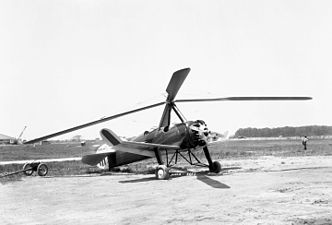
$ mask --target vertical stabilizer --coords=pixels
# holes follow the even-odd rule
[[[100,134],[103,140],[108,144],[112,146],[112,145],[115,146],[123,142],[122,141],[113,131],[112,131],[108,129],[102,129],[100,132]]]

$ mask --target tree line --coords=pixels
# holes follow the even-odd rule
[[[319,136],[332,135],[332,126],[319,126],[315,125],[313,126],[289,127],[289,126],[284,127],[272,128],[241,128],[237,130],[234,136],[235,137],[280,137],[280,136],[284,137],[305,136]]]

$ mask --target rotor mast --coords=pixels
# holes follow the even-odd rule
[[[165,103],[166,103],[161,119],[159,124],[159,128],[164,127],[169,127],[171,119],[171,111],[174,110],[174,111],[182,122],[185,122],[186,120],[175,104],[174,100],[177,94],[183,83],[190,71],[190,68],[186,68],[177,71],[173,73],[172,77],[166,89],[166,91],[168,94],[167,98]]]
[[[187,121],[186,119],[175,104],[174,102],[170,102],[166,103],[163,114],[162,115],[159,125],[159,128],[164,127],[168,127],[170,125],[171,117],[171,111],[173,110],[181,121],[183,123]]]

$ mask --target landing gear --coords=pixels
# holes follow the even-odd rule
[[[221,172],[221,165],[218,161],[214,161],[210,167],[209,165],[209,171],[214,173],[218,173]]]
[[[203,149],[205,155],[209,165],[209,171],[214,173],[218,173],[221,172],[221,164],[217,161],[212,162],[212,161],[208,148],[205,146]]]
[[[155,172],[156,178],[159,180],[165,180],[169,179],[170,175],[169,171],[169,167],[168,169],[165,165],[158,165]]]
[[[164,165],[159,149],[155,149],[154,151],[155,151],[156,158],[159,165],[157,167],[155,173],[157,179],[160,180],[165,180],[169,179],[170,175],[169,173],[169,169],[168,167]]]
[[[203,148],[204,153],[206,158],[208,162],[208,164],[202,163],[192,152],[189,148],[187,152],[189,157],[185,157],[184,153],[186,153],[184,151],[176,150],[173,155],[169,159],[167,149],[166,152],[166,162],[164,163],[161,156],[159,149],[155,149],[155,154],[157,161],[159,165],[157,167],[155,171],[155,175],[158,180],[165,180],[169,179],[170,175],[169,171],[171,167],[178,163],[178,156],[182,157],[185,160],[191,165],[199,166],[204,167],[208,167],[210,172],[217,173],[221,172],[221,164],[217,161],[212,161],[209,151],[206,145]],[[172,163],[174,159],[174,164],[172,164]],[[198,161],[196,162],[192,161],[194,160]]]

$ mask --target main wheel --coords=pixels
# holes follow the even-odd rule
[[[212,163],[212,167],[211,165],[209,169],[210,171],[211,172],[217,173],[221,172],[221,165],[218,161],[215,161]]]
[[[169,173],[169,168],[168,168],[164,165],[159,165],[156,169],[155,174],[157,179],[160,180],[165,180],[169,179],[170,174]]]
[[[24,169],[23,173],[27,176],[31,176],[33,173],[33,169],[31,165],[29,164],[31,163],[25,163],[23,167],[23,171]]]
[[[40,163],[42,164],[39,164],[37,168],[37,172],[39,176],[46,176],[48,172],[48,166],[47,168],[46,164]]]

